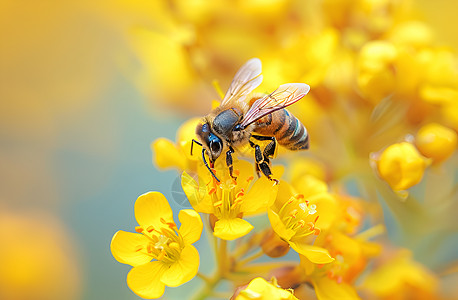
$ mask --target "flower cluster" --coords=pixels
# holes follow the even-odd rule
[[[190,119],[179,129],[175,143],[162,137],[152,143],[153,161],[158,168],[175,168],[180,171],[182,188],[193,209],[180,211],[181,229],[177,229],[166,201],[159,193],[149,193],[138,198],[135,208],[138,223],[137,234],[120,231],[113,237],[112,252],[116,260],[134,266],[127,278],[128,286],[141,297],[156,298],[162,295],[165,285],[175,287],[197,276],[204,282],[195,299],[214,297],[240,299],[360,299],[405,299],[413,293],[428,298],[447,299],[447,287],[438,288],[442,281],[441,275],[452,272],[440,268],[458,259],[449,246],[455,234],[456,186],[458,111],[458,71],[455,53],[436,44],[431,27],[413,18],[406,1],[383,0],[259,1],[214,2],[173,0],[166,3],[157,0],[153,28],[136,29],[135,45],[144,61],[148,76],[157,83],[157,92],[170,101],[166,104],[205,114],[210,107],[200,111],[202,99],[208,92],[206,85],[214,79],[228,82],[233,71],[247,59],[256,56],[263,60],[265,80],[261,88],[272,90],[284,82],[305,82],[312,87],[306,98],[287,108],[308,128],[311,144],[310,151],[294,153],[280,148],[278,152],[284,167],[276,166],[278,160],[273,160],[272,172],[279,183],[257,176],[253,163],[242,159],[239,151],[233,155],[233,178],[229,174],[224,158],[218,158],[211,167],[212,175],[202,160],[200,147],[192,144],[199,119]],[[203,226],[199,216],[203,217],[208,228],[208,240],[213,246],[216,265],[213,274],[198,273],[199,255],[191,244],[199,239]],[[221,296],[220,282],[231,282],[231,289]]]

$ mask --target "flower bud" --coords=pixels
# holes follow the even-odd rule
[[[288,243],[283,240],[282,240],[271,228],[266,231],[262,241],[261,242],[261,246],[264,253],[270,257],[274,258],[283,256],[287,254],[290,248]]]
[[[423,176],[425,168],[428,164],[428,160],[421,155],[413,145],[407,142],[400,143],[394,144],[385,149],[377,161],[377,167],[380,177],[388,183],[394,191],[400,191],[405,190],[420,182]]]
[[[441,162],[445,160],[452,155],[456,148],[457,144],[457,133],[454,131],[448,128],[436,123],[431,123],[422,127],[417,133],[415,143],[420,153],[429,158],[433,159],[434,162]]]

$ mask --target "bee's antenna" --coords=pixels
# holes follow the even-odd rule
[[[209,166],[205,158],[205,149],[202,149],[202,155],[204,163],[207,168],[210,172],[213,177],[219,182],[221,181],[216,177],[216,176],[212,170]]]
[[[196,140],[194,139],[192,139],[191,148],[191,152],[190,150],[191,157],[193,152],[193,147],[194,143],[199,144],[197,145],[202,146],[202,144]]]

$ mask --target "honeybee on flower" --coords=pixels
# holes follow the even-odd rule
[[[310,88],[306,83],[292,83],[280,85],[274,92],[263,96],[257,95],[247,96],[262,82],[261,67],[261,60],[254,58],[242,66],[235,76],[226,94],[222,100],[221,105],[208,114],[196,128],[196,134],[200,142],[192,140],[203,147],[202,158],[209,171],[219,181],[211,169],[215,161],[224,151],[226,155],[226,162],[231,177],[235,178],[233,174],[232,155],[238,147],[248,144],[255,149],[256,172],[261,172],[269,179],[278,183],[278,179],[273,179],[269,163],[275,152],[277,143],[291,150],[303,150],[309,148],[309,140],[307,131],[302,123],[293,115],[284,108],[293,104],[301,99],[309,92]],[[258,141],[270,141],[262,152],[259,145],[253,142],[252,138]],[[206,163],[205,154],[210,158],[210,166]]]

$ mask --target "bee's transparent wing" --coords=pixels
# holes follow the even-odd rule
[[[275,111],[286,107],[296,102],[306,95],[309,92],[310,88],[307,84],[301,83],[288,83],[280,86],[273,92],[255,101],[246,114],[241,123],[241,127],[245,127],[259,119]]]
[[[231,84],[222,101],[221,105],[224,105],[234,100],[241,101],[245,100],[246,96],[253,90],[260,85],[262,81],[262,77],[261,73],[262,69],[261,62],[258,58],[251,59],[242,66],[236,74]]]

